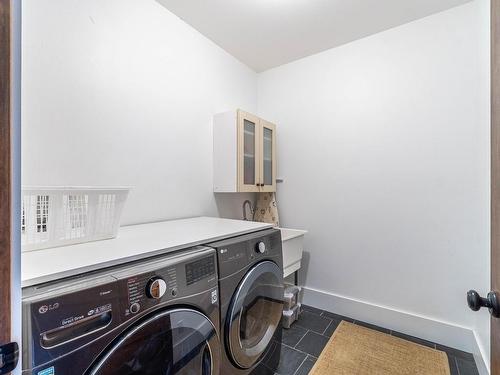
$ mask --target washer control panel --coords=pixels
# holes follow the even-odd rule
[[[187,285],[190,285],[208,277],[214,276],[216,268],[215,263],[215,257],[210,256],[186,264],[185,267],[186,279]]]
[[[149,272],[126,278],[126,285],[128,301],[125,311],[125,316],[135,314],[141,310],[152,306],[164,299],[168,299],[176,296],[178,289],[177,271],[176,267],[170,267],[154,272]]]
[[[165,302],[174,300],[201,292],[217,285],[217,277],[216,256],[213,250],[208,254],[198,250],[185,255],[181,253],[178,257],[173,256],[167,260],[157,260],[153,258],[148,262],[144,262],[134,267],[127,267],[114,273],[113,277],[117,278],[126,298],[123,299],[122,312],[127,319],[132,317],[136,314]]]

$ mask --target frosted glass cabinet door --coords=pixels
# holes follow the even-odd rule
[[[261,183],[261,187],[260,191],[265,192],[276,192],[276,129],[275,125],[264,120],[261,120],[261,148],[262,152],[261,167],[261,174],[260,179]]]
[[[240,110],[238,114],[238,190],[244,192],[255,192],[259,191],[260,185],[260,128],[259,119],[255,116]]]

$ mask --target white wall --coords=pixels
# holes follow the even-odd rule
[[[465,328],[474,328],[484,351],[488,351],[488,314],[484,311],[474,314],[466,307],[465,292],[473,287],[486,294],[489,285],[489,1],[479,0],[465,5],[259,74],[258,97],[258,114],[278,124],[279,175],[286,181],[277,188],[282,226],[307,229],[306,246],[310,256],[305,282],[307,289],[362,302]],[[371,320],[391,327],[394,322],[383,321],[372,315]]]
[[[243,195],[216,201],[212,192],[212,114],[240,107],[256,112],[256,73],[225,52],[153,0],[94,0],[78,1],[56,0],[23,0],[23,185],[124,185],[133,187],[121,221],[126,224],[197,215],[218,215],[240,218]]]

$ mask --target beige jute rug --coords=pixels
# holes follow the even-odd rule
[[[309,375],[328,375],[332,374],[353,375],[401,375],[405,374],[412,375],[450,375],[450,371],[446,353],[433,349],[386,334],[350,323],[342,321],[337,328],[312,369]]]

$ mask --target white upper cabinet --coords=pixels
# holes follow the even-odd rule
[[[276,125],[241,110],[237,110],[214,115],[213,133],[214,137],[214,192],[276,192]]]

